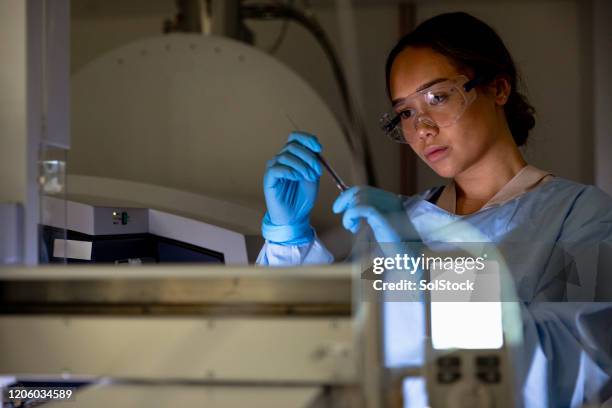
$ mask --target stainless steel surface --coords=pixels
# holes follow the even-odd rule
[[[210,267],[184,266],[162,267],[70,267],[42,267],[34,270],[23,268],[8,268],[0,271],[0,313],[8,314],[33,313],[114,314],[265,314],[349,315],[351,311],[351,267],[296,268]]]

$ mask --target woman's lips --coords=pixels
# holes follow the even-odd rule
[[[428,161],[433,162],[440,160],[446,156],[449,150],[448,146],[434,146],[427,148],[425,151],[425,156]]]

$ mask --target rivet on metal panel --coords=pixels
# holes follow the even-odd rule
[[[317,361],[323,360],[325,358],[329,355],[329,350],[327,346],[323,345],[318,347],[312,352],[311,356],[312,360]]]
[[[345,359],[349,357],[351,353],[349,347],[342,343],[333,343],[319,346],[315,349],[311,355],[312,359],[316,361],[321,360],[328,358],[340,359]]]

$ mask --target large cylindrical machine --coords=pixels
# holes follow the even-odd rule
[[[242,233],[257,234],[259,222],[264,210],[262,179],[266,162],[280,150],[295,125],[318,136],[324,147],[324,154],[342,176],[351,181],[349,152],[339,124],[326,104],[304,80],[276,59],[253,47],[227,38],[192,34],[173,34],[145,39],[114,50],[96,59],[75,74],[72,81],[72,144],[68,158],[68,193],[71,198],[103,199],[106,206],[114,199],[123,205],[138,205],[184,214],[213,223],[217,221]],[[331,179],[324,174],[313,220],[320,233],[340,225],[330,207],[338,192]],[[139,186],[172,189],[234,205],[233,217],[217,206],[196,205],[180,200],[170,202],[139,190]]]

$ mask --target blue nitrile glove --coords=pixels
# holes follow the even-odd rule
[[[266,240],[283,245],[301,245],[311,242],[314,236],[314,232],[310,224],[310,214],[316,200],[322,168],[315,152],[321,152],[322,147],[315,136],[306,133],[293,131],[290,135],[287,143],[279,153],[272,160],[268,161],[264,179],[264,192],[267,208],[262,224],[262,234]]]
[[[355,235],[360,229],[360,222],[363,218],[371,227],[378,243],[396,243],[414,240],[417,234],[404,209],[401,197],[390,192],[367,186],[355,186],[343,192],[336,200],[333,205],[333,213],[343,213],[343,226]]]

